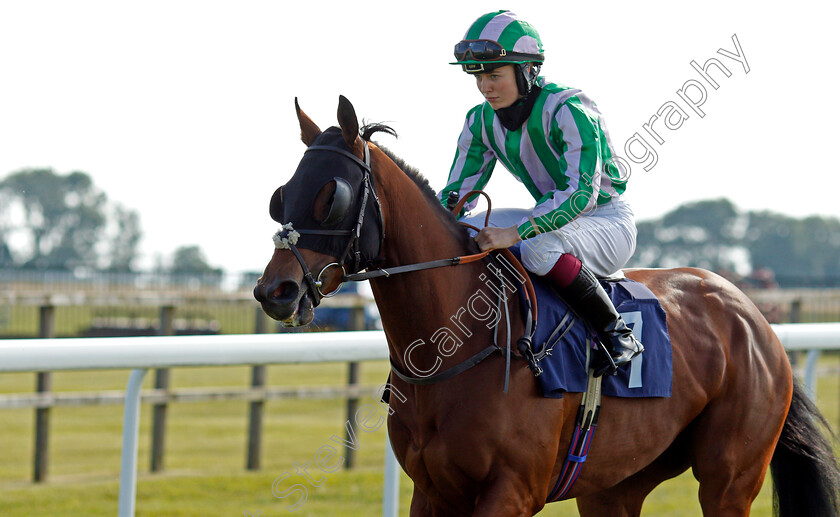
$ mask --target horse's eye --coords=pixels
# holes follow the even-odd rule
[[[282,187],[279,187],[274,193],[271,198],[269,206],[269,211],[270,215],[273,220],[282,224],[285,224],[286,221],[283,220],[283,194]]]
[[[332,226],[340,222],[348,213],[353,197],[351,184],[342,178],[337,177],[324,185],[320,190],[315,198],[314,213],[314,218],[323,226],[327,227]]]

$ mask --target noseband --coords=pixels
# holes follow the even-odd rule
[[[357,273],[369,265],[363,264],[360,246],[361,234],[365,219],[365,211],[369,198],[373,199],[379,221],[379,255],[384,239],[384,226],[381,207],[372,179],[368,142],[364,142],[364,161],[345,149],[329,145],[313,145],[307,148],[306,152],[315,151],[328,151],[337,153],[351,160],[362,168],[362,188],[360,192],[361,199],[359,211],[354,229],[344,230],[296,229],[289,223],[285,224],[274,236],[275,246],[280,249],[287,248],[291,250],[301,266],[308,289],[311,294],[314,307],[318,306],[323,298],[331,297],[338,293],[346,278],[344,266],[348,258],[352,258],[351,273]],[[310,235],[348,237],[348,243],[339,261],[328,264],[322,268],[317,277],[313,275],[296,245],[299,235]],[[342,270],[341,284],[334,291],[325,294],[321,291],[325,271],[336,266]]]

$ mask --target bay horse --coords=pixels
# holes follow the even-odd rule
[[[777,515],[823,517],[840,515],[840,474],[830,441],[820,430],[828,425],[794,380],[786,353],[765,318],[745,295],[721,277],[699,268],[625,270],[627,276],[654,291],[666,313],[673,354],[673,384],[671,397],[635,399],[603,397],[598,429],[581,474],[564,499],[575,498],[581,516],[638,517],[644,500],[656,485],[691,468],[699,484],[699,500],[704,516],[746,516],[771,467]],[[436,198],[427,181],[391,153],[369,141],[373,132],[393,130],[379,124],[360,128],[352,103],[340,96],[337,126],[323,131],[295,104],[306,152],[293,178],[272,196],[271,216],[285,225],[274,237],[276,248],[254,293],[266,314],[288,326],[308,325],[321,298],[366,267],[389,347],[392,371],[430,371],[442,360],[449,366],[463,363],[495,341],[497,329],[473,321],[461,343],[435,348],[429,341],[455,317],[460,318],[470,296],[482,289],[486,264],[482,260],[431,269],[411,268],[415,264],[478,253],[477,245]],[[532,371],[521,360],[509,363],[509,390],[504,392],[506,357],[493,355],[441,383],[413,384],[392,375],[388,432],[396,457],[414,484],[410,516],[530,516],[540,511],[558,478],[572,435],[581,393],[566,393],[564,399],[543,398]],[[524,334],[526,321],[513,316],[508,329],[515,337]],[[523,301],[513,296],[511,313],[517,315]]]

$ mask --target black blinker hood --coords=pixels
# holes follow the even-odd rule
[[[365,188],[364,184],[365,170],[355,161],[336,152],[312,149],[305,153],[291,179],[274,193],[271,199],[269,210],[272,219],[282,224],[292,223],[294,230],[301,233],[296,246],[335,257],[338,261],[343,259],[349,243],[354,239]],[[359,240],[360,262],[356,266],[353,247],[345,260],[352,269],[362,270],[379,256],[383,227],[371,177],[371,189],[364,210],[363,223]],[[315,199],[322,186],[338,178],[332,211],[325,221],[316,220],[313,213]],[[316,138],[311,146],[328,146],[352,152],[346,144],[339,127],[331,127]],[[345,231],[345,235],[329,235],[309,234],[306,230],[322,231],[326,230]],[[350,189],[349,204],[343,217],[339,217],[344,210],[343,204],[347,203],[346,191]],[[330,224],[330,218],[336,222]]]

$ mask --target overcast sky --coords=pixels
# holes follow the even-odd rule
[[[840,176],[834,152],[840,104],[837,93],[838,2],[510,2],[498,5],[471,1],[420,4],[403,2],[147,1],[139,2],[83,1],[0,1],[0,177],[26,167],[50,167],[61,173],[84,170],[110,198],[141,213],[143,264],[184,245],[199,244],[211,264],[231,271],[262,270],[273,252],[271,236],[276,227],[266,211],[271,193],[291,176],[304,151],[294,110],[294,97],[322,129],[334,124],[339,93],[351,99],[360,118],[391,124],[401,137],[378,140],[425,174],[437,189],[443,188],[466,111],[482,100],[473,80],[451,64],[453,47],[477,16],[498,8],[510,9],[537,27],[546,48],[545,78],[585,90],[601,108],[619,155],[656,153],[657,163],[632,163],[628,194],[639,220],[655,218],[690,200],[727,197],[743,210],[766,209],[799,217],[810,214],[840,216]],[[499,164],[488,188],[496,206],[533,206],[528,193]],[[652,118],[667,109],[678,123],[677,105],[688,115],[675,130]],[[715,57],[731,75],[713,66],[708,70],[717,90],[690,65],[693,60],[701,67]],[[678,92],[690,99],[706,98],[696,112]]]

